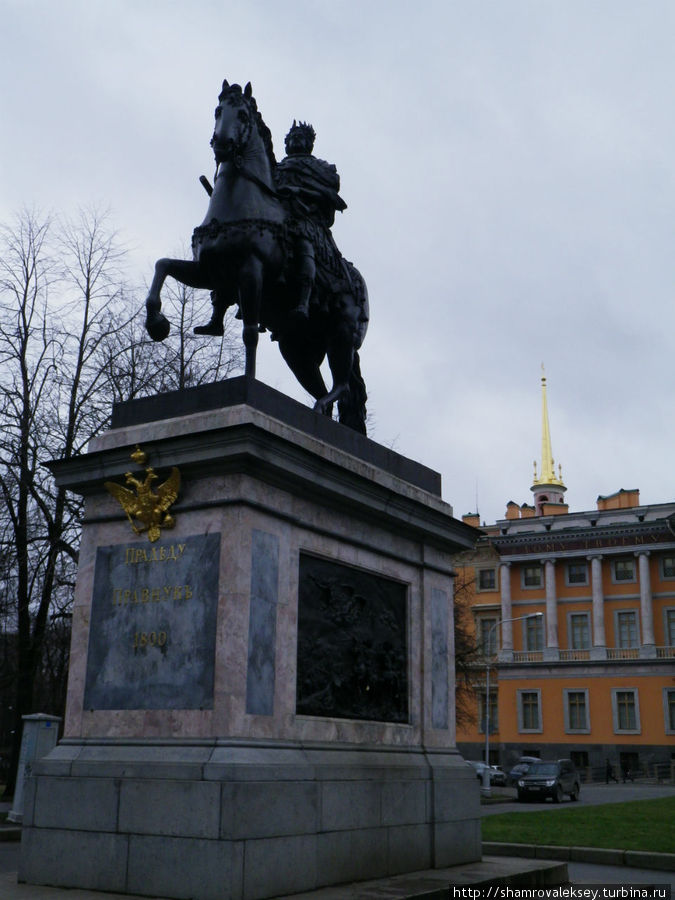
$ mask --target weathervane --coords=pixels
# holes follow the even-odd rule
[[[141,480],[133,476],[131,472],[125,472],[126,487],[110,481],[105,482],[104,486],[112,496],[116,498],[124,510],[134,532],[139,535],[146,532],[150,541],[154,542],[160,537],[162,528],[173,528],[176,520],[167,512],[177,498],[180,488],[180,473],[176,467],[172,467],[169,477],[153,492],[152,484],[160,477],[155,473],[153,468],[148,466],[145,470],[145,478]],[[137,445],[135,450],[131,453],[131,459],[137,464],[143,466],[147,461],[147,454]],[[142,524],[136,526],[135,520]]]

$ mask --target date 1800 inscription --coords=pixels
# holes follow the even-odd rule
[[[179,542],[163,542],[149,547],[140,544],[100,547],[97,551],[92,604],[84,704],[86,709],[127,709],[210,708],[213,703],[213,678],[215,659],[215,633],[218,595],[220,534],[190,536]]]

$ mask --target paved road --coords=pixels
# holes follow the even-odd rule
[[[556,810],[577,806],[600,805],[610,803],[675,796],[675,785],[671,784],[631,783],[632,782],[606,785],[602,783],[582,784],[579,802],[574,804],[566,797],[562,804],[556,804],[549,800],[544,802],[537,801],[518,803],[515,788],[492,788],[493,797],[513,797],[512,802],[486,804],[481,807],[481,814],[485,816],[508,812],[525,812],[539,810]]]
[[[572,885],[593,884],[624,885],[632,884],[647,885],[669,885],[675,892],[675,872],[669,871],[665,872],[659,871],[618,866],[607,866],[584,863],[568,862],[568,875]]]
[[[19,850],[20,846],[19,842],[0,842],[0,872],[14,872],[18,870],[19,854]]]

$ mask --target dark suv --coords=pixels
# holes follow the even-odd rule
[[[526,756],[519,757],[519,759],[517,764],[508,772],[507,782],[510,786],[517,785],[518,780],[528,772],[529,768],[532,763],[537,763],[541,761],[538,757]]]
[[[553,802],[560,802],[567,793],[572,801],[578,800],[580,792],[580,781],[579,774],[570,759],[563,759],[558,761],[548,762],[541,761],[531,764],[526,774],[520,777],[517,783],[517,792],[518,800],[552,798]]]

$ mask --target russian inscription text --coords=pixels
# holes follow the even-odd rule
[[[213,703],[213,678],[215,662],[215,636],[219,573],[220,534],[190,536],[180,542],[157,544],[149,548],[137,544],[99,547],[97,551],[91,614],[84,705],[89,709],[211,708]]]

